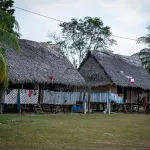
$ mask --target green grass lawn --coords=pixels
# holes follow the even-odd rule
[[[150,150],[150,115],[127,114],[101,115],[103,114],[85,115],[70,114],[66,115],[59,115],[37,116],[16,116],[0,115],[0,150],[37,150],[66,149],[74,149],[95,150],[99,149],[108,150],[146,150]]]

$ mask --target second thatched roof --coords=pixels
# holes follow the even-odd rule
[[[138,57],[134,56],[126,56],[110,53],[112,52],[108,52],[92,51],[94,52],[89,52],[84,60],[81,64],[79,68],[79,71],[83,77],[84,77],[87,82],[91,82],[93,85],[94,86],[106,85],[110,84],[114,84],[114,83],[119,86],[126,87],[136,87],[144,89],[150,89],[150,76],[143,67]],[[130,84],[130,79],[132,76],[135,80],[134,84]],[[93,78],[97,78],[93,80]],[[90,70],[88,69],[91,68]]]

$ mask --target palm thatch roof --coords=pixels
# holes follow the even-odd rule
[[[80,74],[84,77],[87,82],[92,82],[90,83],[94,85],[93,86],[105,85],[110,84],[114,84],[114,83],[119,86],[126,87],[136,87],[144,89],[150,89],[150,77],[149,75],[143,67],[140,60],[137,56],[126,56],[115,54],[108,52],[92,51],[94,52],[88,52],[87,56],[86,57],[81,64],[79,68],[79,70]],[[130,84],[130,80],[132,76],[133,77],[135,81],[134,84]],[[90,67],[90,71],[89,69]]]
[[[55,79],[55,83],[67,85],[75,85],[79,86],[85,84],[85,80],[83,78],[64,55],[62,51],[58,48],[55,46],[49,46],[48,44],[40,43],[33,41],[25,40],[20,38],[19,43],[21,49],[21,53],[19,54],[11,50],[5,46],[7,54],[7,61],[10,67],[9,72],[10,80],[15,83],[34,83],[32,82],[41,83],[50,83],[51,81],[49,77],[53,75]]]

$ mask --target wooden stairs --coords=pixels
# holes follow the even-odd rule
[[[44,113],[40,104],[35,104],[34,107],[35,113],[44,114]]]

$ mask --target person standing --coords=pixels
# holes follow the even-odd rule
[[[83,102],[84,114],[86,114],[87,100],[88,102],[87,96],[84,92],[83,98]]]

